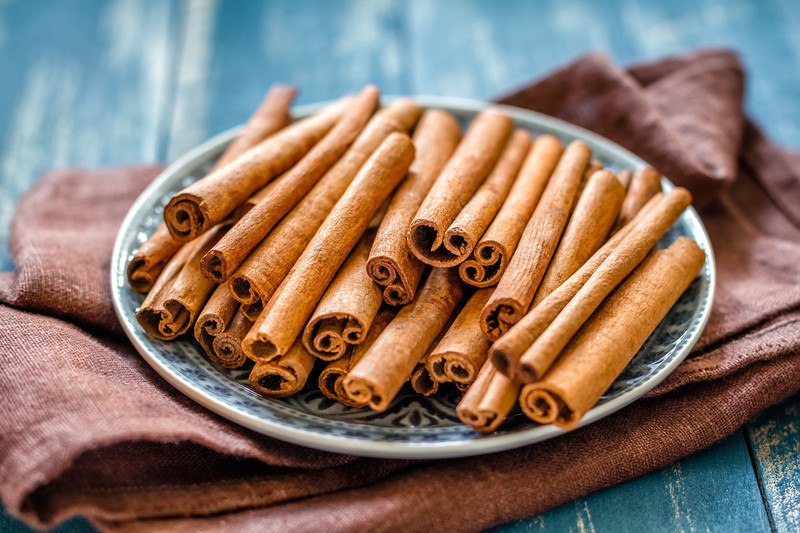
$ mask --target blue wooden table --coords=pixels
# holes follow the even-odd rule
[[[749,71],[747,108],[773,138],[800,150],[800,5],[797,1],[681,0],[660,3],[634,0],[517,2],[445,1],[279,1],[271,2],[208,0],[0,0],[0,269],[13,269],[6,247],[8,227],[16,199],[48,168],[72,165],[97,166],[169,161],[208,136],[245,120],[270,82],[288,82],[303,88],[300,103],[331,98],[373,82],[389,94],[429,94],[485,98],[537,76],[583,52],[597,49],[624,63],[713,44],[738,49]],[[800,530],[800,398],[794,398],[761,414],[736,433],[708,449],[660,471],[580,499],[555,510],[500,528],[506,531],[795,531]],[[0,511],[0,530],[28,531]],[[85,521],[73,520],[62,526],[61,531],[89,531]]]

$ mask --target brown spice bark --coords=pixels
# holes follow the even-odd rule
[[[299,338],[287,353],[266,363],[256,363],[250,373],[249,380],[251,387],[257,392],[268,397],[279,398],[293,395],[303,389],[313,368],[316,358],[306,351]]]
[[[505,201],[489,227],[473,250],[472,256],[459,266],[459,273],[464,282],[477,287],[488,287],[496,284],[504,273],[510,259],[513,255],[528,222],[535,209],[562,152],[562,147],[558,139],[550,135],[542,135],[536,139]]]
[[[432,379],[438,382],[454,382],[468,385],[475,381],[477,375],[487,358],[490,344],[480,327],[479,321],[480,313],[493,292],[493,288],[485,288],[475,292],[461,310],[442,338],[427,357],[427,367]]]
[[[497,369],[506,376],[519,380],[522,372],[519,360],[525,351],[563,309],[603,262],[632,230],[639,223],[654,210],[663,199],[663,195],[657,195],[639,212],[635,218],[614,235],[585,263],[557,289],[535,307],[504,335],[493,344],[490,350],[490,358]],[[537,376],[531,375],[525,381],[534,381]]]
[[[222,366],[230,368],[237,368],[246,362],[247,358],[242,349],[242,340],[252,326],[253,322],[240,312],[236,312],[224,331],[213,339],[213,360]]]
[[[481,369],[476,379],[466,392],[464,396],[456,407],[456,413],[461,421],[478,431],[484,433],[490,433],[496,430],[505,419],[516,403],[519,392],[521,386],[497,371],[488,359]]]
[[[533,302],[534,307],[564,282],[600,248],[616,219],[625,196],[624,190],[615,176],[608,171],[600,170],[593,173],[579,197],[557,249],[540,284]]]
[[[449,267],[457,265],[467,258],[470,251],[464,249],[459,238],[449,239],[447,233],[454,221],[495,167],[513,130],[513,122],[509,117],[496,111],[489,110],[481,113],[474,119],[463,139],[431,188],[408,229],[407,240],[411,252],[424,263],[440,267]]]
[[[400,310],[395,318],[373,344],[371,348],[351,370],[343,383],[347,394],[353,401],[366,404],[375,411],[384,411],[410,377],[452,315],[463,295],[463,290],[456,271],[450,269],[433,268],[423,284],[415,300]]]
[[[373,281],[366,272],[366,265],[374,233],[368,230],[351,253],[325,292],[304,329],[303,342],[309,353],[325,361],[331,361],[342,357],[351,345],[359,344],[364,341],[366,334],[377,314],[382,302],[382,290]]]
[[[343,382],[349,371],[364,355],[395,316],[397,311],[387,308],[383,308],[379,312],[368,331],[364,340],[361,344],[351,346],[348,351],[343,357],[329,363],[321,372],[319,376],[319,389],[327,397],[352,407],[362,407],[366,404],[356,402],[348,397],[343,386]]]
[[[407,177],[394,194],[380,225],[368,261],[367,270],[374,281],[385,288],[383,292],[384,301],[390,305],[404,305],[413,300],[425,264],[410,252],[406,239],[407,230],[420,206],[461,139],[460,126],[448,112],[433,109],[425,112],[414,132],[413,139],[416,150],[416,156]]]
[[[285,354],[299,335],[330,282],[366,229],[372,217],[404,177],[414,157],[413,143],[407,135],[393,132],[381,145],[363,167],[326,219],[267,305],[244,340],[243,347],[248,356],[256,361],[267,361],[279,355]]]
[[[217,337],[227,331],[236,316],[243,316],[238,312],[239,303],[232,299],[224,286],[217,286],[200,313],[194,325],[194,337],[212,361],[226,368],[237,368],[246,362],[246,358],[240,349],[235,352],[227,351],[217,354],[215,348],[215,341]]]
[[[148,334],[163,340],[171,340],[191,329],[198,315],[216,287],[215,283],[203,277],[199,267],[201,257],[220,237],[228,227],[222,226],[185,246],[171,259],[136,314],[137,321]]]
[[[612,231],[616,231],[627,223],[650,199],[661,191],[661,176],[655,169],[648,167],[636,171],[632,176],[617,220]]]
[[[384,140],[392,133],[407,133],[415,124],[421,113],[420,105],[409,99],[399,99],[376,114],[359,137],[336,165],[323,177],[297,206],[281,221],[249,256],[229,280],[228,286],[234,298],[243,303],[243,311],[255,320],[263,309],[263,302],[268,301],[307,246],[335,204],[345,191],[363,165]]]
[[[226,149],[214,165],[212,171],[232,161],[249,149],[284,127],[291,121],[290,108],[297,91],[293,87],[274,85],[270,89],[259,107],[244,127],[242,132]],[[131,287],[138,292],[147,293],[168,261],[178,250],[183,243],[172,237],[165,223],[162,223],[148,240],[139,247],[128,264],[127,273]],[[246,204],[250,204],[243,210],[242,214],[254,204],[252,197]]]
[[[237,207],[273,179],[294,165],[322,138],[334,127],[342,113],[342,105],[335,105],[330,108],[289,126],[253,147],[234,161],[211,172],[206,176],[174,195],[165,208],[164,217],[170,232],[175,239],[183,242],[192,240],[229,217]]]
[[[620,374],[692,281],[703,266],[705,255],[695,242],[682,236],[666,250],[653,251],[645,261],[635,269],[629,278],[608,297],[577,336],[571,341],[550,371],[539,382],[526,385],[520,395],[520,403],[525,414],[538,423],[552,423],[568,429],[573,428]]]
[[[572,141],[560,159],[533,215],[528,223],[507,269],[481,315],[481,328],[490,340],[496,340],[524,316],[530,305],[541,280],[559,242],[574,202],[578,187],[591,156],[591,149],[581,141]]]
[[[275,226],[309,191],[319,180],[339,159],[358,136],[379,104],[379,92],[377,88],[368,86],[345,107],[343,116],[330,132],[309,151],[298,163],[278,179],[262,199],[237,221],[231,229],[204,257],[201,266],[204,275],[218,283],[224,283],[251,252]]]
[[[677,188],[664,197],[652,212],[633,228],[629,233],[608,256],[569,302],[524,353],[520,359],[519,373],[516,378],[524,383],[540,378],[551,366],[564,347],[613,289],[619,285],[625,277],[631,273],[691,202],[691,196],[685,189]]]

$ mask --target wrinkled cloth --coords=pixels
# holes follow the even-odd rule
[[[694,194],[714,247],[718,271],[717,293],[709,324],[690,357],[654,391],[617,414],[563,436],[520,449],[479,457],[423,462],[358,458],[311,450],[264,437],[230,423],[194,404],[154,374],[123,337],[110,303],[108,269],[114,236],[127,208],[160,169],[64,170],[48,175],[19,203],[9,243],[17,270],[0,276],[0,498],[13,514],[36,526],[49,526],[79,513],[108,530],[220,531],[473,530],[541,512],[585,494],[670,464],[723,438],[761,410],[798,392],[800,383],[800,157],[771,143],[742,112],[744,73],[734,53],[710,50],[621,69],[599,55],[587,55],[545,78],[502,97],[500,101],[566,119],[608,137],[637,153]]]

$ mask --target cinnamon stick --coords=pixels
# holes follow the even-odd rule
[[[614,235],[583,265],[558,288],[529,312],[504,335],[493,344],[490,350],[490,358],[497,369],[506,376],[519,380],[524,371],[520,368],[519,359],[527,349],[569,302],[597,269],[631,231],[655,210],[663,199],[663,195],[656,196],[639,212],[635,218]],[[526,377],[524,381],[535,381],[537,376],[533,374]]]
[[[263,302],[268,301],[307,246],[333,207],[366,161],[385,139],[393,132],[406,133],[413,127],[422,112],[419,105],[408,99],[398,99],[386,108],[379,111],[368,124],[362,133],[340,160],[314,187],[306,196],[270,233],[231,277],[227,285],[234,298],[243,303],[243,311],[255,320],[263,309]]]
[[[284,85],[272,85],[260,105],[248,120],[239,136],[232,141],[212,168],[217,169],[231,162],[262,141],[269,136],[282,129],[292,121],[290,112],[291,106],[297,94],[297,88]]]
[[[275,85],[270,88],[261,104],[244,127],[242,133],[231,143],[212,167],[212,171],[232,161],[263,140],[286,126],[291,121],[290,108],[296,93],[296,88],[279,85]],[[178,250],[182,243],[172,237],[165,223],[162,223],[148,240],[139,247],[128,264],[127,273],[131,287],[138,292],[147,293],[168,261]]]
[[[493,288],[485,288],[475,292],[461,310],[442,338],[427,357],[427,368],[433,380],[439,382],[454,382],[468,385],[475,381],[477,375],[487,358],[490,344],[480,327],[479,321],[480,313],[493,292]]]
[[[366,269],[367,260],[374,233],[368,231],[355,247],[323,295],[306,326],[303,333],[303,343],[309,353],[325,361],[332,361],[343,356],[350,345],[362,343],[379,309],[382,302],[382,292],[367,274]]]
[[[481,315],[481,328],[490,340],[495,340],[503,334],[526,313],[558,243],[573,205],[580,181],[591,156],[590,148],[581,141],[573,141],[567,147],[558,163],[535,211],[526,227],[516,251],[510,261],[507,269]]]
[[[415,367],[409,380],[409,382],[415,392],[424,396],[430,396],[438,392],[439,382],[435,381],[429,371],[429,367],[427,363],[427,357],[424,357],[422,361]]]
[[[212,360],[224,367],[229,368],[237,368],[246,362],[247,358],[242,349],[242,340],[252,326],[253,322],[240,312],[236,312],[223,332],[215,337],[212,344],[213,350]]]
[[[439,333],[446,325],[463,295],[457,272],[451,269],[434,268],[423,284],[415,300],[401,309],[363,357],[350,371],[344,381],[344,390],[353,401],[366,404],[375,411],[384,411],[397,394],[405,382],[409,380],[418,363],[422,360]]]
[[[474,119],[465,136],[433,185],[414,218],[408,230],[407,241],[411,252],[424,263],[440,267],[448,267],[458,265],[466,259],[470,251],[460,235],[453,234],[456,218],[491,172],[502,155],[505,146],[512,133],[513,123],[509,117],[501,113],[489,110],[481,113]],[[491,218],[484,224],[489,225]]]
[[[578,200],[556,251],[540,284],[533,302],[534,307],[557,288],[588,260],[603,243],[616,219],[625,196],[625,191],[615,176],[608,171],[598,170],[590,177]]]
[[[661,191],[661,176],[655,169],[648,167],[636,171],[632,176],[617,220],[613,231],[617,230],[628,222],[647,202],[651,198]]]
[[[416,150],[416,156],[407,176],[395,193],[380,224],[367,264],[368,273],[376,283],[386,287],[383,292],[384,301],[390,305],[405,305],[413,299],[425,265],[410,252],[406,240],[406,232],[422,202],[461,139],[460,126],[448,112],[433,109],[425,112],[414,132],[413,140]]]
[[[632,171],[628,169],[624,169],[617,173],[617,177],[624,189],[627,191],[628,188],[633,175]]]
[[[654,251],[633,272],[630,277],[605,300],[578,335],[571,341],[555,364],[540,382],[525,385],[520,395],[520,403],[525,414],[538,423],[552,423],[568,429],[575,427],[587,411],[595,404],[623,370],[702,268],[706,256],[695,242],[682,236],[665,250]]]
[[[414,148],[409,136],[398,133],[388,136],[359,172],[348,189],[336,204],[293,267],[244,340],[243,347],[246,354],[255,361],[267,361],[279,355],[285,354],[302,330],[328,285],[365,230],[373,215],[402,179],[407,171],[414,157]]]
[[[540,379],[550,367],[564,347],[602,301],[640,262],[691,202],[691,196],[685,189],[677,188],[662,198],[658,202],[629,232],[597,268],[563,308],[552,320],[521,356],[516,377],[519,381],[530,382]]]
[[[467,390],[464,396],[456,407],[456,413],[460,420],[477,431],[485,433],[494,432],[505,419],[516,403],[519,392],[521,386],[497,371],[488,359],[481,369],[475,381]]]
[[[288,352],[266,363],[256,363],[250,373],[249,380],[251,387],[257,392],[268,397],[279,398],[293,395],[303,389],[313,368],[316,358],[306,351],[299,337]]]
[[[327,397],[352,407],[362,407],[366,404],[361,404],[350,399],[345,392],[343,385],[343,381],[349,371],[363,356],[371,347],[374,342],[396,315],[396,310],[385,308],[379,311],[367,333],[363,342],[357,345],[351,345],[347,352],[343,357],[329,363],[321,372],[319,376],[319,389]]]
[[[228,227],[221,226],[196,241],[182,247],[166,266],[136,314],[137,321],[148,334],[163,340],[171,340],[184,333],[194,324],[196,318],[216,287],[215,283],[203,277],[200,272],[199,263],[202,256],[220,237]]]
[[[342,114],[341,106],[335,105],[323,111],[289,126],[255,146],[230,163],[218,168],[173,196],[165,208],[164,217],[170,232],[175,239],[183,242],[192,240],[212,227],[226,219],[237,207],[270,181],[299,161],[334,125]]]
[[[131,288],[140,293],[146,293],[151,290],[156,280],[162,272],[167,263],[184,244],[172,238],[166,225],[161,224],[155,231],[134,253],[127,266],[127,277]]]
[[[505,271],[509,260],[513,255],[527,223],[535,209],[562,152],[562,147],[558,139],[550,135],[543,135],[537,138],[499,212],[474,249],[471,257],[458,267],[462,280],[471,285],[478,287],[488,287],[497,283]]]
[[[226,368],[236,368],[244,363],[246,358],[227,359],[223,360],[217,358],[214,349],[214,340],[226,330],[229,324],[237,313],[240,304],[231,298],[224,286],[217,286],[200,313],[194,325],[194,337],[212,361]]]
[[[251,252],[286,214],[303,198],[314,185],[336,162],[358,136],[379,103],[379,90],[369,85],[345,107],[344,116],[323,139],[316,144],[296,165],[277,180],[275,186],[233,226],[229,232],[208,252],[201,262],[202,271],[205,276],[219,283],[225,282]]]

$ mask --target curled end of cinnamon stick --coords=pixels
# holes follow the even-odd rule
[[[260,295],[256,290],[254,285],[248,277],[237,273],[236,273],[228,280],[228,288],[233,298],[243,304],[254,304],[261,299]]]
[[[380,412],[384,411],[388,408],[390,401],[382,396],[374,385],[366,380],[355,376],[346,376],[343,382],[343,386],[347,396],[354,402],[360,405],[368,406],[375,411]]]
[[[137,320],[144,330],[152,336],[162,340],[172,340],[176,338],[187,331],[191,323],[191,313],[181,304],[172,300],[167,300],[164,311],[149,309],[140,309],[136,315]]]
[[[309,353],[324,361],[333,361],[343,356],[350,345],[362,343],[366,329],[360,321],[348,315],[322,315],[312,320],[305,329],[303,335],[303,342]]]
[[[433,220],[417,219],[410,226],[407,237],[408,245],[413,254],[422,262],[433,266],[447,268],[459,265],[471,253],[474,243],[468,235],[457,228],[444,232]]]
[[[519,402],[523,413],[536,423],[543,424],[548,424],[555,423],[562,427],[568,428],[573,426],[577,421],[575,414],[554,391],[547,390],[536,384],[523,386],[519,399]]]
[[[213,339],[212,350],[214,362],[225,368],[233,369],[241,367],[247,361],[247,357],[242,350],[241,341],[231,336],[221,335]]]
[[[268,339],[258,335],[252,335],[248,334],[244,339],[242,343],[242,347],[248,358],[258,363],[266,363],[271,361],[280,355],[275,344]]]
[[[509,298],[499,298],[488,303],[481,313],[481,328],[485,335],[491,340],[497,340],[504,334],[517,322],[521,319],[525,312],[517,302]]]
[[[388,304],[394,306],[407,305],[413,298],[413,292],[404,277],[400,268],[392,259],[382,256],[378,256],[369,259],[367,263],[367,270],[368,274],[377,284],[385,287],[383,294],[383,300]]]
[[[178,194],[171,199],[164,210],[164,221],[170,233],[174,239],[183,242],[187,242],[193,240],[206,230],[206,218],[199,204],[191,199]]]
[[[462,280],[466,283],[473,286],[481,288],[491,286],[497,283],[502,275],[507,265],[507,254],[502,245],[495,241],[487,241],[480,242],[476,245],[471,258],[464,262],[459,267],[459,273]]]
[[[164,267],[164,263],[159,263],[154,265],[150,265],[146,258],[134,255],[128,264],[127,269],[127,276],[129,284],[134,291],[144,294],[150,291]]]
[[[216,282],[217,283],[223,283],[227,281],[230,276],[224,254],[218,250],[212,249],[205,254],[201,260],[200,265],[201,272],[203,276]]]
[[[243,315],[247,317],[251,322],[255,322],[256,320],[263,311],[264,306],[262,300],[258,300],[250,304],[242,304],[240,311]]]
[[[265,364],[257,364],[251,372],[249,379],[252,388],[256,391],[263,395],[276,398],[285,397],[296,393],[303,387],[305,383],[300,383],[301,377],[293,367],[289,366],[285,367],[267,363]]]
[[[425,364],[420,364],[415,369],[410,379],[410,383],[414,391],[425,396],[429,396],[436,393],[439,387],[439,382],[433,379]]]

